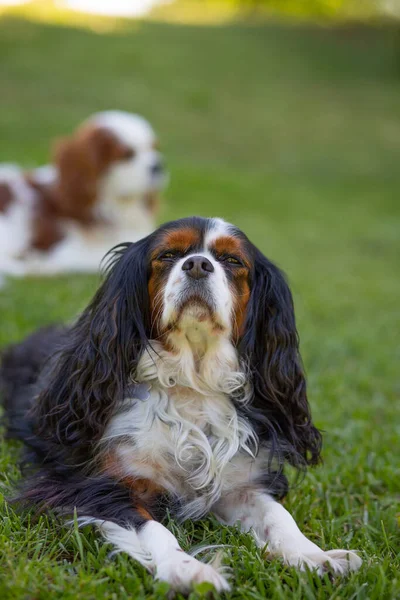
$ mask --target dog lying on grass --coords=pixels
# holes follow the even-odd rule
[[[166,184],[167,178],[155,133],[147,121],[138,115],[116,111],[107,111],[93,115],[87,120],[69,137],[57,141],[53,154],[53,163],[26,173],[16,165],[0,165],[0,274],[16,276],[33,275],[50,275],[68,272],[97,272],[102,258],[109,248],[128,239],[134,242],[154,231],[160,193]]]
[[[81,523],[94,523],[108,542],[146,566],[157,578],[169,582],[174,589],[188,593],[194,583],[211,582],[219,592],[230,589],[224,574],[184,552],[171,532],[162,524],[167,512],[179,519],[197,519],[211,513],[228,526],[239,522],[243,531],[251,531],[260,546],[267,545],[269,553],[296,567],[343,574],[359,568],[362,560],[351,550],[323,550],[303,535],[292,517],[279,501],[289,490],[283,471],[285,462],[301,469],[319,462],[322,437],[312,422],[300,356],[291,292],[283,274],[237,228],[221,220],[195,217],[168,223],[138,242],[121,245],[111,257],[107,277],[86,310],[72,327],[55,327],[40,331],[5,352],[2,367],[2,382],[10,435],[25,441],[33,473],[24,479],[19,500],[27,505],[71,516],[75,510]]]

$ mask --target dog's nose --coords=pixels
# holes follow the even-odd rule
[[[152,165],[151,164],[150,170],[152,175],[155,176],[160,175],[163,173],[164,169],[163,163],[159,160]]]
[[[187,272],[187,275],[195,279],[200,279],[206,277],[214,271],[214,267],[210,261],[206,258],[202,256],[192,256],[185,261],[182,266],[182,270]]]

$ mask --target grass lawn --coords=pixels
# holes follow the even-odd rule
[[[199,543],[228,544],[224,560],[232,569],[232,592],[229,599],[400,599],[399,552],[399,377],[399,263],[400,111],[400,44],[395,32],[355,28],[337,30],[239,22],[222,25],[187,26],[153,22],[128,25],[103,33],[80,27],[38,23],[22,17],[3,17],[0,22],[0,160],[36,165],[47,161],[49,139],[69,132],[81,120],[94,111],[113,107],[143,113],[159,132],[173,178],[160,220],[193,214],[222,216],[242,227],[256,244],[288,273],[294,291],[303,357],[308,374],[310,399],[317,425],[324,430],[324,465],[308,473],[304,481],[295,485],[285,503],[307,535],[326,548],[345,547],[359,549],[364,560],[362,570],[347,579],[323,579],[265,560],[248,536],[209,520],[172,527],[185,550]],[[19,516],[3,500],[0,519],[0,599],[165,599],[168,589],[124,555],[110,556],[111,549],[90,530],[69,530],[54,519]],[[51,280],[16,281],[0,292],[0,346],[19,339],[41,324],[74,318],[96,289],[98,277],[68,277]],[[18,446],[0,442],[0,492],[6,495],[17,472]],[[190,599],[205,598],[206,590],[198,589]]]

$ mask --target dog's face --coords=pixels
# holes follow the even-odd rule
[[[53,159],[58,171],[57,193],[55,201],[62,215],[86,222],[105,211],[105,215],[113,217],[113,211],[118,210],[121,205],[128,206],[142,199],[149,212],[153,212],[157,202],[151,201],[165,186],[168,179],[163,163],[163,158],[157,148],[157,138],[149,123],[140,116],[118,111],[108,111],[94,115],[84,122],[72,136],[58,140],[54,148]]]
[[[224,335],[236,341],[242,336],[250,296],[251,280],[250,275],[254,260],[250,244],[244,234],[231,225],[219,219],[191,219],[184,223],[178,222],[161,229],[154,239],[151,250],[151,274],[148,285],[151,309],[152,328],[158,336],[165,334],[178,340],[180,336],[186,336],[190,341],[200,342],[206,338]]]
[[[109,111],[92,117],[89,123],[100,127],[107,128],[126,149],[125,155],[116,160],[112,161],[103,176],[103,184],[107,193],[122,200],[135,196],[139,196],[160,191],[164,188],[167,182],[167,175],[164,165],[164,160],[158,148],[159,142],[150,124],[143,117],[115,111]]]

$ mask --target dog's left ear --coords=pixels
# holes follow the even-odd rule
[[[321,446],[321,435],[312,423],[310,409],[307,398],[305,377],[299,352],[299,341],[296,327],[292,295],[283,273],[255,248],[255,256],[250,298],[247,311],[247,321],[244,335],[240,344],[240,352],[249,364],[253,377],[254,392],[253,405],[269,425],[272,436],[271,443],[276,443],[290,463],[297,466],[319,462]]]

